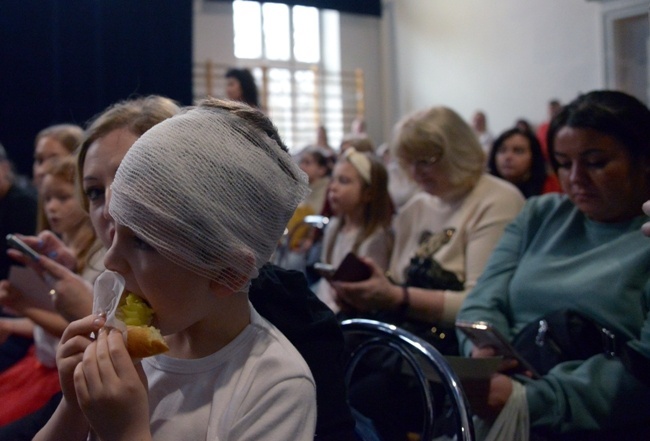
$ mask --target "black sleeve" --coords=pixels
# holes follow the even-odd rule
[[[347,398],[347,390],[344,383],[344,341],[340,326],[333,312],[316,297],[309,287],[303,273],[286,270],[267,263],[262,268],[259,277],[252,281],[248,297],[257,311],[280,330],[296,348],[305,360],[311,371],[317,387],[317,417],[316,434],[318,440],[335,440],[339,441],[358,440],[354,432],[355,423]]]

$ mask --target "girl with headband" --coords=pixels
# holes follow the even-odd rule
[[[348,253],[352,252],[359,256],[371,257],[383,270],[387,268],[392,247],[392,235],[390,231],[393,209],[387,187],[388,179],[386,169],[379,159],[369,153],[360,153],[353,147],[349,147],[343,153],[335,166],[327,197],[330,205],[335,214],[325,231],[321,261],[337,267]],[[320,299],[336,312],[340,310],[342,305],[337,304],[334,291],[327,280],[321,279],[317,292]]]

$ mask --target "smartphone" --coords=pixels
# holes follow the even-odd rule
[[[357,282],[366,280],[372,276],[372,269],[355,255],[354,253],[350,252],[345,257],[335,272],[331,277],[331,280],[335,281],[350,282]]]
[[[535,379],[540,378],[540,376],[528,361],[523,358],[512,346],[506,338],[494,327],[489,323],[483,321],[473,322],[456,321],[456,327],[466,334],[475,346],[480,348],[490,346],[496,349],[497,355],[517,360],[519,365],[512,373],[521,373],[525,371],[530,371]]]
[[[331,278],[336,271],[336,269],[333,265],[320,262],[318,262],[313,265],[314,270],[320,274],[323,277],[327,279],[331,279]]]
[[[23,241],[13,234],[7,234],[6,238],[8,246],[20,251],[29,258],[34,261],[38,261],[41,255],[26,244]]]

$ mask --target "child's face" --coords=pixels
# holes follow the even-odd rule
[[[214,310],[214,296],[210,290],[210,283],[208,279],[200,276],[182,267],[163,256],[152,247],[135,235],[131,229],[116,223],[113,242],[105,257],[105,267],[122,275],[126,283],[126,289],[146,300],[155,312],[153,325],[159,327],[163,335],[167,335],[183,331],[197,324],[210,320]]]
[[[46,170],[48,164],[54,160],[71,154],[62,143],[51,137],[46,136],[40,139],[35,148],[34,154],[33,171],[33,181],[36,188],[40,190]]]
[[[42,194],[44,211],[51,228],[55,233],[63,235],[71,234],[75,233],[79,225],[87,216],[74,193],[74,185],[62,178],[51,175],[45,175],[42,184]]]
[[[299,166],[305,174],[307,174],[310,183],[312,183],[326,175],[326,168],[319,165],[315,158],[310,154],[304,154],[300,160]]]
[[[359,174],[352,164],[346,161],[340,161],[335,166],[329,188],[328,195],[329,202],[332,208],[337,215],[349,215],[362,208],[365,200],[364,182]]]

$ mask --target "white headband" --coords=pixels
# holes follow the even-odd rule
[[[343,156],[349,163],[353,165],[358,172],[366,183],[371,184],[371,163],[367,156],[359,152],[353,147],[348,147],[344,152]]]

